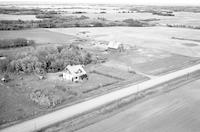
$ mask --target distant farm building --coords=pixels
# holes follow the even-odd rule
[[[155,15],[168,16],[175,16],[172,11],[164,10],[160,11],[153,11],[152,14]]]
[[[6,57],[0,55],[0,60],[6,60]]]
[[[120,52],[124,51],[124,45],[122,43],[114,41],[110,41],[108,45],[107,50],[109,50],[114,51],[112,50],[116,51],[120,51]]]
[[[73,82],[77,82],[84,79],[84,78],[88,79],[88,77],[86,71],[84,70],[82,65],[75,65],[71,66],[73,65],[68,65],[65,69],[63,73],[63,79],[68,80]]]

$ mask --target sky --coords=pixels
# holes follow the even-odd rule
[[[46,3],[50,4],[53,3],[71,3],[89,3],[112,4],[128,4],[145,5],[191,5],[200,6],[200,0],[0,0],[0,3],[31,3],[35,4]]]

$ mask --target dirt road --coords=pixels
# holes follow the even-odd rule
[[[76,132],[199,132],[200,130],[200,113],[199,115],[200,109],[200,80],[193,82],[184,86],[183,87],[170,92],[160,96],[153,98],[135,106],[112,117],[104,120],[95,124],[82,129]]]

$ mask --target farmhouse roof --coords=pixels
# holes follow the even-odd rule
[[[66,71],[67,69],[70,73],[71,74],[74,76],[79,76],[87,73],[86,72],[85,70],[84,70],[82,65],[75,65],[71,66],[73,65],[69,65],[66,67]]]
[[[7,57],[1,56],[0,55],[0,60],[5,60],[6,58]]]
[[[122,43],[113,41],[110,41],[108,45],[108,48],[111,48],[118,49],[119,47]]]

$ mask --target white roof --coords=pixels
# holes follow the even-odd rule
[[[7,58],[5,57],[1,57],[0,55],[0,60],[5,60]]]
[[[119,47],[122,43],[113,41],[110,41],[108,45],[108,48],[111,48],[118,49]]]
[[[71,75],[72,74],[74,76],[80,76],[86,74],[86,71],[84,70],[82,65],[75,65],[71,66],[73,65],[68,65],[65,69],[69,71]]]

